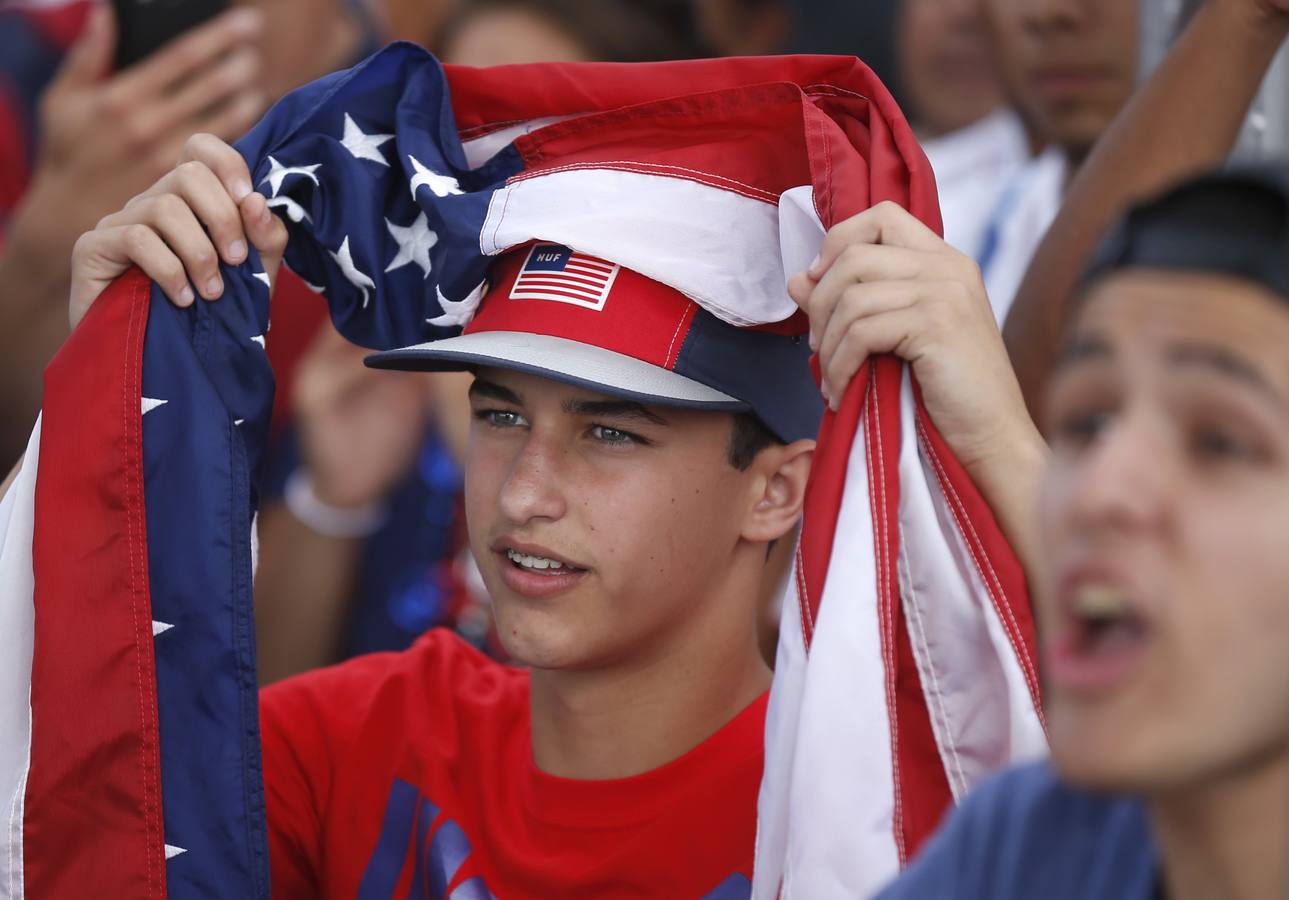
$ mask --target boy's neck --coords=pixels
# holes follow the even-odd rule
[[[1219,896],[1231,900],[1280,900],[1285,896],[1286,876],[1285,854],[1289,846],[1289,751],[1247,770],[1200,787],[1150,799],[1152,825],[1161,854],[1163,874],[1170,900],[1197,900]]]
[[[531,680],[531,724],[534,761],[542,772],[566,778],[602,780],[629,777],[661,767],[700,745],[768,689],[772,675],[758,648],[754,615],[745,599],[740,605],[747,613],[746,627],[729,627],[729,617],[723,622],[695,618],[664,650],[614,666],[587,670],[533,670]]]

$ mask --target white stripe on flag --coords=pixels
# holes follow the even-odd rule
[[[946,775],[957,801],[986,776],[1007,765],[1046,756],[1047,745],[1025,675],[990,593],[1001,591],[1000,583],[987,585],[960,529],[976,527],[952,508],[941,489],[934,462],[919,435],[911,376],[906,368],[902,390],[902,446],[900,462],[901,590],[911,643]]]
[[[898,871],[898,854],[893,835],[894,779],[878,614],[875,544],[862,418],[851,450],[837,525],[834,545],[809,657],[804,654],[799,606],[794,593],[784,601],[779,648],[767,725],[766,767],[760,797],[758,842],[753,893],[754,900],[774,900],[782,877],[782,900],[808,900],[820,897],[865,897]]]
[[[483,254],[496,255],[530,240],[532,236],[620,264],[681,291],[718,317],[737,325],[760,324],[785,320],[798,310],[785,291],[786,278],[780,254],[779,206],[728,190],[674,177],[608,169],[582,169],[547,173],[518,180],[493,193],[479,243]],[[732,220],[740,223],[736,231],[723,226]],[[624,220],[632,223],[630,230],[619,227]]]
[[[38,417],[30,439],[20,473],[0,502],[0,805],[3,827],[0,831],[0,899],[22,900],[24,893],[23,856],[24,793],[30,761],[31,710],[30,687],[34,626],[32,548],[35,489],[38,465],[41,421]]]

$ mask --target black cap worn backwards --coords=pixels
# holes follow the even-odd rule
[[[1127,267],[1215,272],[1256,282],[1289,302],[1289,165],[1262,165],[1229,169],[1186,182],[1130,210],[1103,242],[1083,276],[1081,287],[1115,270]]]

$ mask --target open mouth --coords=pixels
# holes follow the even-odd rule
[[[1130,599],[1124,592],[1113,586],[1088,584],[1081,586],[1075,591],[1071,608],[1071,617],[1074,633],[1074,649],[1082,655],[1089,657],[1108,657],[1133,649],[1145,639],[1147,632],[1145,620],[1134,608]]]
[[[512,566],[523,571],[539,575],[551,576],[581,573],[587,571],[556,559],[540,556],[525,554],[512,548],[506,550],[505,554]]]
[[[1115,687],[1127,678],[1144,656],[1151,632],[1149,620],[1135,598],[1121,587],[1104,582],[1084,582],[1076,586],[1065,596],[1060,622],[1047,642],[1046,673],[1053,684],[1074,692],[1103,691]]]

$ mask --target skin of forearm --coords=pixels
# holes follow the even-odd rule
[[[1021,563],[1029,583],[1033,585],[1039,559],[1037,516],[1037,502],[1040,481],[1049,456],[1048,447],[1039,433],[1029,422],[1013,438],[1000,444],[999,450],[980,459],[966,468],[968,474],[990,507],[998,524]]]
[[[1030,265],[1006,320],[1003,335],[1031,412],[1041,422],[1041,402],[1066,313],[1076,282],[1107,226],[1130,204],[1187,177],[1220,165],[1233,147],[1248,109],[1289,26],[1250,15],[1241,18],[1226,5],[1210,3],[1200,9],[1169,54],[1107,130],[1071,184],[1065,201]]]
[[[334,662],[341,647],[359,567],[362,543],[360,539],[339,539],[318,534],[296,519],[283,503],[266,504],[259,517],[259,564],[254,584],[257,628],[257,653],[261,685]]]

